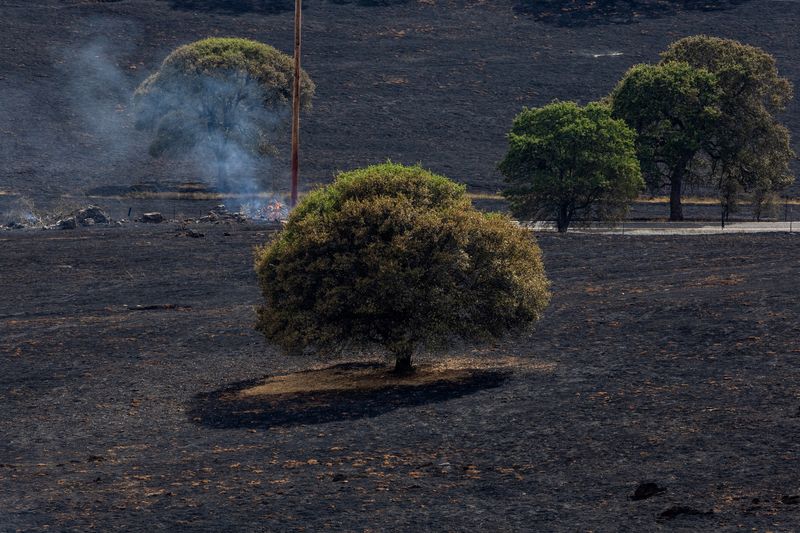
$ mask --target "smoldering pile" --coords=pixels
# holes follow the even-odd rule
[[[277,200],[274,199],[267,202],[246,204],[241,206],[238,211],[231,211],[223,204],[218,205],[211,209],[208,215],[202,217],[196,220],[197,223],[211,223],[215,224],[230,223],[279,223],[285,220],[288,216],[288,206]]]
[[[289,210],[288,205],[274,198],[268,202],[257,204],[245,204],[240,209],[240,213],[250,220],[268,222],[280,222],[288,219]]]
[[[21,213],[16,211],[9,221],[2,226],[5,229],[25,229],[29,228],[48,229],[74,229],[80,226],[86,227],[98,224],[107,225],[121,225],[121,221],[113,221],[101,207],[94,205],[90,205],[85,208],[79,209],[66,213],[51,216],[35,214],[32,210],[26,210]]]
[[[263,202],[255,202],[240,206],[238,211],[229,210],[223,203],[210,208],[208,214],[195,219],[187,219],[178,217],[174,220],[170,220],[159,212],[146,212],[130,221],[126,219],[113,220],[101,207],[94,205],[64,213],[39,216],[28,210],[24,215],[16,214],[0,227],[7,230],[29,228],[71,230],[98,225],[113,226],[120,226],[133,222],[149,224],[178,223],[182,225],[191,224],[281,224],[288,218],[289,206],[276,199]]]

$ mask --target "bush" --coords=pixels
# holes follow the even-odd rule
[[[308,195],[291,214],[285,228],[274,241],[257,250],[255,266],[265,303],[258,311],[258,327],[267,337],[292,353],[313,350],[325,355],[352,349],[378,349],[395,356],[397,372],[411,371],[411,356],[419,350],[437,351],[456,338],[480,340],[499,336],[512,329],[534,324],[550,300],[540,252],[531,235],[504,216],[478,213],[466,198],[464,187],[421,168],[388,163],[340,174],[331,185]]]

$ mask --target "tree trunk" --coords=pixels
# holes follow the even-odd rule
[[[557,231],[560,233],[566,233],[570,222],[568,212],[567,206],[560,206],[557,217]]]
[[[670,192],[670,221],[680,221],[684,220],[682,209],[681,197],[682,191],[682,184],[684,169],[680,168],[675,172],[671,181]]]
[[[395,363],[394,373],[398,375],[406,375],[414,372],[414,368],[412,365],[412,356],[413,350],[409,347],[405,347],[395,353],[396,360]]]

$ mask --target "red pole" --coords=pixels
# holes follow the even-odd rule
[[[294,74],[293,97],[292,136],[292,150],[291,161],[292,171],[291,194],[291,205],[292,209],[296,205],[298,196],[299,156],[300,89],[300,79],[301,31],[301,22],[302,0],[295,0],[295,21]]]

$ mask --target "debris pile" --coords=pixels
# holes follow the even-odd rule
[[[216,206],[209,211],[209,214],[197,220],[198,223],[212,223],[216,224],[225,223],[247,223],[247,217],[241,213],[235,213],[228,210],[224,204],[221,204]]]
[[[83,226],[91,226],[97,224],[111,224],[111,219],[99,206],[91,205],[85,208],[75,211],[67,216],[58,219],[53,227],[60,229],[75,229],[78,225]]]
[[[161,212],[146,212],[133,220],[140,223],[157,224],[167,222],[173,222],[203,224],[233,224],[262,223],[279,223],[284,221],[288,218],[289,210],[287,205],[275,198],[266,202],[261,202],[242,205],[237,212],[230,210],[223,204],[217,205],[210,210],[207,215],[194,219],[168,220]],[[31,214],[26,217],[18,216],[7,218],[8,222],[0,225],[0,229],[21,229],[35,227],[47,229],[73,230],[79,227],[86,227],[101,224],[106,225],[121,226],[129,222],[127,219],[114,220],[97,205],[89,205],[88,207],[57,215],[47,217],[47,221],[38,218]],[[199,232],[197,235],[186,234],[191,237],[203,237]]]
[[[91,204],[89,207],[79,210],[75,213],[75,218],[77,223],[84,226],[87,226],[95,224],[107,224],[111,222],[111,220],[103,210],[99,207]]]
[[[24,199],[15,201],[9,210],[5,212],[2,221],[0,224],[0,229],[7,229],[12,230],[33,227],[38,227],[42,225],[42,220],[34,212],[32,203]]]
[[[263,204],[255,204],[243,205],[239,212],[248,219],[257,221],[276,222],[284,220],[288,217],[289,210],[287,205],[275,199]]]

